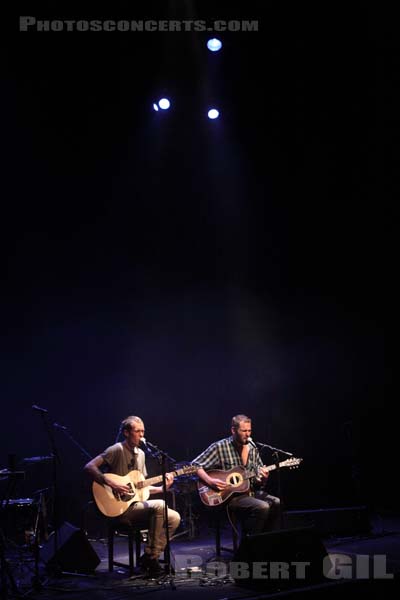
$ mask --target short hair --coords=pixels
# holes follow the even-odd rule
[[[143,422],[141,418],[137,416],[127,416],[121,423],[121,432],[127,432],[131,431],[132,425],[134,423],[143,424]]]
[[[241,422],[245,421],[246,422],[250,422],[251,424],[251,418],[243,414],[239,414],[232,417],[231,427],[235,429],[236,431],[239,427]]]

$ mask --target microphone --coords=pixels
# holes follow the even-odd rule
[[[31,408],[36,411],[43,413],[48,413],[48,410],[40,407],[34,404]]]
[[[257,445],[256,444],[250,436],[249,438],[247,438],[248,443],[255,448],[257,448]]]
[[[55,422],[54,421],[53,426],[54,428],[62,430],[67,430],[67,427],[59,424]]]
[[[143,437],[142,439],[141,437],[140,443],[144,443],[142,444],[146,447],[145,448],[153,450],[158,448],[149,442]]]

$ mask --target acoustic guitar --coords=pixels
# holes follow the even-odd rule
[[[94,481],[92,485],[92,491],[97,506],[102,513],[109,517],[116,517],[122,515],[129,507],[134,502],[143,502],[147,500],[150,494],[149,486],[162,482],[162,475],[146,479],[140,471],[134,470],[124,476],[120,476],[112,473],[107,473],[107,477],[119,485],[127,485],[131,491],[125,494],[120,494],[108,485],[104,484],[100,484]],[[175,477],[179,477],[180,475],[193,473],[197,471],[198,467],[188,465],[178,470],[171,472]]]
[[[203,503],[207,506],[212,507],[219,506],[226,502],[233,494],[239,494],[246,493],[249,489],[251,478],[256,477],[257,473],[253,471],[247,471],[243,466],[237,466],[227,471],[221,470],[208,471],[207,474],[211,477],[215,478],[222,482],[227,484],[226,488],[222,490],[218,490],[208,486],[201,479],[197,483],[198,492]],[[263,467],[268,471],[272,471],[278,468],[296,468],[301,462],[302,458],[289,458],[279,463]]]

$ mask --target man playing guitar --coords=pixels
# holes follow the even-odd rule
[[[215,490],[214,499],[211,491],[209,506],[221,503],[221,498],[227,497],[226,503],[229,510],[236,514],[242,525],[242,534],[256,534],[274,529],[278,523],[280,499],[274,496],[263,493],[263,499],[255,497],[256,482],[265,483],[269,475],[269,471],[264,467],[257,448],[251,441],[251,419],[245,415],[241,414],[232,417],[231,430],[231,436],[213,443],[208,448],[192,461],[193,465],[199,467],[197,473],[200,479],[205,483],[204,490]],[[245,467],[246,472],[254,473],[254,477],[250,478],[250,485],[244,486],[248,489],[241,494],[240,475]],[[221,472],[217,473],[211,471],[211,470],[233,471],[225,480],[220,476]],[[240,493],[234,493],[235,485]],[[201,487],[198,492],[202,495]]]
[[[162,493],[162,487],[150,486],[144,489],[148,492],[142,500],[139,493],[127,502],[123,502],[124,495],[132,495],[132,484],[127,482],[123,483],[123,477],[132,472],[140,472],[145,478],[147,474],[144,453],[139,447],[144,436],[145,429],[142,419],[136,416],[130,416],[122,421],[120,430],[126,439],[121,443],[116,443],[87,463],[84,468],[94,481],[101,486],[107,486],[119,500],[121,506],[120,515],[115,517],[118,523],[125,525],[134,525],[140,523],[147,523],[149,534],[145,553],[140,560],[141,566],[152,576],[157,576],[163,573],[158,560],[159,556],[164,550],[166,543],[166,536],[164,526],[164,501],[160,499],[147,499],[148,494]],[[180,515],[168,507],[168,525],[170,537],[180,524]],[[172,485],[174,477],[172,473],[166,473],[167,489]]]

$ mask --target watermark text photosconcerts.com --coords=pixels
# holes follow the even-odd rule
[[[43,32],[70,32],[74,31],[83,32],[194,32],[258,32],[260,23],[256,20],[199,20],[132,20],[122,19],[118,20],[108,19],[40,19],[33,16],[19,16],[19,31],[24,32],[30,31]]]

